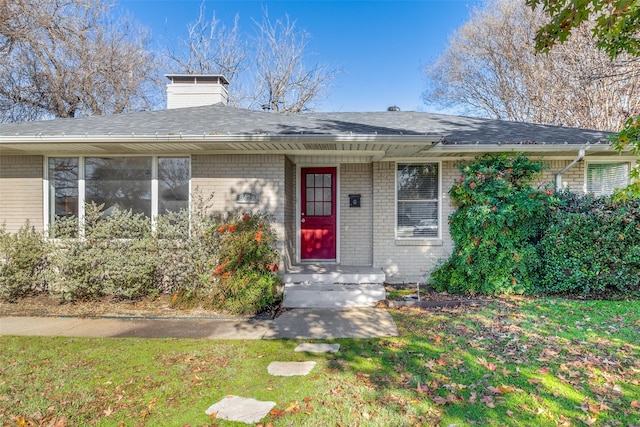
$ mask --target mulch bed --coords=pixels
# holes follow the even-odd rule
[[[174,308],[170,306],[171,295],[163,295],[153,298],[144,298],[137,300],[115,300],[111,298],[105,298],[89,301],[70,302],[50,297],[46,295],[36,295],[23,298],[13,303],[0,301],[0,316],[62,316],[85,317],[151,317],[174,318],[183,317],[198,318],[207,318],[224,317],[225,315],[217,312],[199,308],[184,309]],[[454,295],[421,288],[420,293],[421,301],[388,300],[380,302],[377,307],[388,308],[398,308],[407,307],[420,308],[455,307],[459,305],[483,304],[490,299],[476,296],[462,295]],[[280,305],[276,305],[257,316],[275,318],[286,310]],[[400,289],[411,289],[402,285],[386,285],[387,290]]]

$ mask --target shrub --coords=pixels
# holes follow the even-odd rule
[[[625,202],[615,202],[609,198],[588,196],[583,197],[568,193],[564,193],[558,208],[551,216],[549,225],[546,229],[541,243],[544,265],[540,291],[547,293],[569,293],[600,297],[613,293],[628,296],[640,296],[640,200],[629,200]]]
[[[46,282],[44,273],[48,263],[49,247],[42,233],[38,232],[27,223],[17,233],[13,234],[8,233],[5,226],[0,227],[0,298],[10,301],[14,301],[18,298],[26,296],[37,289],[46,289]]]
[[[472,163],[460,165],[461,177],[450,189],[449,194],[459,208],[449,217],[450,231],[454,244],[453,253],[445,263],[432,272],[429,283],[436,289],[455,293],[506,294],[532,293],[537,285],[541,263],[537,247],[546,214],[546,206],[550,193],[533,188],[531,184],[538,178],[544,167],[543,162],[530,160],[522,153],[481,154]]]
[[[210,235],[209,230],[215,228],[218,220],[214,217],[208,214],[210,198],[204,199],[197,193],[193,196],[191,213],[185,210],[177,213],[168,213],[157,217],[155,240],[157,247],[157,263],[154,280],[154,287],[161,292],[172,294],[183,292],[194,294],[203,289],[208,289],[210,273],[209,259],[217,252],[219,243],[217,237]]]
[[[279,255],[275,249],[276,235],[270,223],[270,217],[264,213],[248,214],[235,211],[216,229],[211,229],[210,234],[219,238],[219,250],[212,260],[213,270],[211,277],[212,288],[207,298],[209,304],[212,308],[221,309],[238,314],[255,314],[275,303],[277,298],[277,290],[280,280],[276,273],[278,269]]]
[[[157,262],[157,247],[152,239],[150,219],[141,214],[134,214],[130,211],[116,209],[105,217],[102,207],[94,204],[88,204],[85,209],[84,239],[66,239],[58,243],[55,259],[55,278],[51,286],[51,293],[72,300],[95,298],[108,295],[117,298],[131,299],[149,295],[153,289],[153,280]],[[77,222],[73,217],[61,221],[54,228],[57,236],[61,236],[60,230],[72,230],[67,222]]]

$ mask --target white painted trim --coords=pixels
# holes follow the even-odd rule
[[[340,186],[341,182],[340,175],[340,164],[308,164],[296,164],[296,209],[295,207],[296,215],[295,217],[296,225],[295,237],[296,241],[296,253],[295,262],[298,264],[305,262],[333,264],[340,264],[341,255],[340,250],[341,209],[340,208]],[[336,193],[335,197],[336,211],[336,260],[308,260],[302,261],[301,256],[301,229],[300,225],[301,211],[301,168],[322,168],[325,167],[331,167],[336,169]]]
[[[628,172],[630,173],[633,167],[632,160],[628,160],[625,158],[621,158],[613,159],[609,158],[601,159],[595,159],[591,158],[587,159],[585,157],[585,165],[583,173],[583,193],[587,195],[588,183],[587,181],[588,177],[588,168],[589,164],[615,164],[626,163],[628,166]],[[631,183],[631,177],[627,176],[628,183]]]
[[[189,181],[188,185],[189,197],[188,204],[189,212],[191,212],[192,202],[192,163],[193,159],[191,154],[162,154],[158,155],[148,154],[75,154],[71,155],[64,154],[60,155],[54,155],[44,156],[43,166],[44,170],[43,189],[43,222],[44,220],[43,229],[48,232],[51,216],[51,210],[56,208],[51,206],[49,170],[49,158],[78,158],[78,219],[80,228],[79,230],[81,237],[85,233],[83,228],[85,212],[85,162],[85,158],[112,158],[151,157],[152,161],[151,168],[151,220],[152,228],[155,229],[156,219],[158,212],[159,191],[158,170],[158,158],[189,158]]]
[[[442,161],[438,160],[414,159],[393,162],[394,166],[394,242],[416,242],[416,246],[422,242],[426,245],[441,245],[442,239],[442,226],[443,222],[442,213],[443,202],[442,185]],[[398,206],[398,195],[397,168],[399,163],[404,164],[438,164],[438,237],[398,237],[397,232],[398,226],[397,222],[398,216],[397,210]],[[405,246],[404,244],[398,243],[397,246]]]

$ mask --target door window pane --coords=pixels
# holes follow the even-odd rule
[[[115,209],[130,210],[134,213],[140,213],[151,217],[151,175],[152,157],[118,157],[104,158],[85,158],[85,201],[89,203],[104,204],[103,209],[107,215]]]
[[[306,214],[310,216],[316,215],[315,214],[314,201],[309,201],[307,202],[306,203]]]
[[[333,214],[332,209],[332,174],[324,174],[307,174],[305,179],[306,185],[306,190],[305,194],[306,198],[306,215],[317,216],[330,216]]]

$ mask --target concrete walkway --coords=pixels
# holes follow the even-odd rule
[[[111,337],[229,339],[264,339],[287,338],[314,339],[349,338],[368,338],[398,335],[396,324],[386,310],[373,308],[352,308],[343,310],[329,309],[296,309],[285,312],[275,319],[257,319],[235,318],[231,319],[165,318],[148,319],[140,318],[101,317],[95,318],[63,317],[0,317],[0,335],[64,336],[75,337]]]

